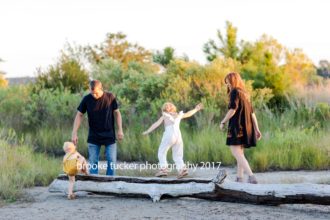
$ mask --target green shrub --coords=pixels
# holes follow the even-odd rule
[[[9,145],[5,140],[0,140],[0,199],[9,201],[13,201],[21,197],[23,192],[23,188],[27,187],[38,186],[46,186],[58,175],[61,170],[61,160],[55,159],[44,154],[34,154],[32,148],[25,145]]]

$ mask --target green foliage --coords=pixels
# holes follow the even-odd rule
[[[154,105],[153,101],[157,101],[161,96],[165,88],[166,81],[164,75],[159,75],[154,73],[152,68],[148,65],[132,62],[126,67],[111,59],[101,60],[99,64],[95,65],[92,72],[93,78],[99,79],[102,82],[104,89],[113,92],[117,97],[126,114],[131,114],[137,111],[143,116],[143,110],[150,108]],[[130,107],[125,110],[125,105]]]
[[[254,150],[248,153],[248,157],[254,170],[262,171],[271,170],[289,170],[306,169],[310,170],[321,169],[327,169],[330,165],[329,153],[330,153],[328,146],[326,143],[330,139],[322,132],[318,133],[314,133],[309,130],[301,129],[296,127],[296,128],[287,129],[285,132],[278,130],[271,132],[264,133],[264,138]]]
[[[281,45],[275,40],[265,35],[252,46],[249,44],[244,44],[248,46],[243,47],[243,51],[246,50],[251,50],[251,52],[243,52],[243,54],[251,54],[249,56],[245,55],[245,62],[242,66],[241,72],[244,79],[253,80],[253,88],[271,88],[275,96],[283,96],[288,90],[290,83],[290,78],[286,75],[284,73],[283,69],[279,65],[283,55],[283,49]]]
[[[22,111],[23,118],[23,122],[26,127],[37,129],[43,126],[60,126],[64,124],[72,124],[76,112],[75,110],[81,101],[82,95],[78,94],[73,94],[66,90],[63,91],[59,89],[54,90],[48,89],[44,89],[39,91],[39,93],[31,93],[29,98],[27,102],[24,107],[24,111]]]
[[[83,67],[81,63],[77,60],[63,53],[60,59],[57,64],[49,66],[49,67],[46,71],[38,70],[37,85],[43,88],[49,88],[53,89],[64,88],[69,90],[72,92],[79,92],[84,90],[88,88],[89,75],[87,71]]]
[[[217,57],[222,56],[226,58],[236,59],[238,56],[239,52],[239,48],[237,44],[237,28],[234,27],[231,22],[227,21],[226,22],[226,36],[225,38],[219,29],[217,32],[217,36],[220,41],[220,45],[218,46],[216,42],[214,40],[210,40],[205,44],[204,45],[204,50],[203,48],[204,53],[206,53],[208,61],[212,61],[217,58]]]
[[[33,149],[25,145],[11,145],[2,139],[0,139],[0,199],[8,201],[14,201],[22,196],[22,192],[24,187],[41,186],[45,186],[49,185],[52,180],[57,176],[61,169],[61,161],[48,156],[43,154],[39,154],[33,153]]]
[[[112,59],[120,63],[126,68],[130,62],[134,62],[147,64],[151,64],[152,56],[151,52],[147,50],[138,44],[129,42],[126,38],[127,36],[119,31],[118,33],[108,33],[104,42],[99,45],[92,46],[87,46],[85,49],[86,53],[90,58],[93,63],[99,63],[105,59]]]
[[[315,76],[316,78],[316,69],[312,61],[305,55],[301,49],[295,49],[291,52],[292,51],[287,51],[286,54],[286,62],[284,65],[284,71],[287,76],[289,76],[291,83],[295,85],[296,86],[305,86],[308,84],[313,84],[314,78]]]
[[[325,78],[330,78],[330,62],[327,60],[322,60],[320,61],[319,62],[319,66],[317,70],[317,74]]]
[[[316,108],[315,106],[315,111],[316,117],[319,121],[324,122],[329,121],[330,119],[330,107],[329,103],[325,103],[321,102],[323,103],[317,103]]]
[[[23,113],[26,105],[30,97],[31,88],[27,86],[10,86],[12,87],[4,88],[0,88],[0,126],[14,128],[15,130],[19,130],[23,128],[23,117],[22,113]]]
[[[157,51],[153,56],[153,61],[162,65],[165,67],[174,59],[174,52],[175,50],[171,47],[168,47],[164,48],[163,52]]]
[[[8,86],[8,82],[5,78],[4,76],[5,74],[6,73],[0,70],[0,88],[3,88]],[[0,62],[4,62],[3,61],[0,57]]]
[[[320,83],[320,79],[316,75],[316,69],[311,60],[299,49],[289,50],[272,38],[266,35],[262,35],[260,39],[255,42],[241,41],[240,45],[237,44],[237,29],[230,22],[226,22],[226,37],[218,30],[218,38],[220,42],[220,47],[213,39],[204,45],[204,51],[209,61],[213,61],[218,57],[229,58],[237,60],[240,64],[239,72],[245,80],[252,80],[253,89],[271,89],[272,97],[269,103],[272,108],[282,108],[288,105],[285,98],[286,95],[291,95],[296,87],[309,85],[310,84]],[[318,72],[321,75],[325,73],[328,65],[323,61],[321,67]]]
[[[4,77],[2,73],[0,71],[0,88],[3,88],[8,86],[8,82]]]
[[[36,152],[46,153],[48,155],[63,156],[64,152],[62,147],[64,142],[71,140],[72,128],[73,121],[70,121],[70,125],[64,123],[58,126],[49,126],[51,125],[39,127],[37,131],[31,132],[26,132],[22,138],[26,144],[33,147]],[[88,132],[87,120],[84,120],[78,132],[79,141],[77,147],[78,151],[82,154],[87,156],[88,152],[86,140],[87,140]]]
[[[165,101],[172,101],[179,110],[188,111],[201,101],[206,108],[191,118],[183,121],[181,126],[185,147],[185,160],[194,163],[203,161],[220,162],[225,165],[234,165],[235,161],[225,143],[226,133],[219,133],[218,124],[227,111],[228,99],[224,78],[230,72],[239,72],[244,78],[247,90],[251,95],[254,108],[264,137],[256,149],[246,152],[255,170],[282,169],[324,169],[329,167],[329,139],[327,135],[330,128],[330,115],[329,98],[321,85],[325,85],[316,74],[315,68],[307,56],[300,50],[288,50],[271,37],[265,35],[255,42],[242,42],[238,47],[236,38],[237,30],[227,21],[227,33],[225,37],[219,32],[220,46],[212,43],[207,44],[210,62],[204,65],[185,59],[173,59],[174,48],[166,48],[153,59],[165,66],[163,73],[158,74],[151,61],[149,52],[137,45],[128,42],[123,34],[110,34],[104,43],[99,46],[85,48],[77,53],[72,48],[68,50],[68,55],[64,55],[56,65],[52,66],[44,74],[40,74],[36,86],[0,88],[0,125],[8,130],[1,135],[11,144],[27,143],[36,151],[54,155],[63,155],[62,144],[70,138],[76,109],[84,93],[88,79],[83,77],[85,73],[80,57],[87,54],[93,57],[91,76],[101,81],[105,90],[113,92],[118,99],[123,117],[125,136],[118,149],[119,160],[157,162],[157,150],[162,134],[162,128],[146,137],[140,134],[161,116],[161,107]],[[79,150],[83,155],[87,155],[86,139],[88,131],[86,119],[79,130]],[[316,97],[323,95],[321,100],[313,98],[313,102],[306,101],[303,97],[314,92]],[[307,85],[309,89],[304,95],[299,96]],[[12,138],[18,134],[19,143]]]

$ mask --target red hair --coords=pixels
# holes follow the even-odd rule
[[[228,86],[227,88],[227,92],[228,94],[230,93],[232,89],[238,89],[242,90],[245,95],[249,101],[249,95],[245,88],[245,86],[244,82],[241,77],[239,73],[233,72],[230,73],[228,73],[225,78],[224,81],[230,84],[231,86],[231,90]]]

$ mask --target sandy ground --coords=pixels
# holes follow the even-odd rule
[[[291,205],[269,206],[243,204],[209,201],[191,198],[165,199],[153,204],[150,199],[144,198],[128,198],[88,194],[84,192],[78,192],[78,199],[70,201],[61,193],[49,193],[47,187],[34,187],[36,188],[27,189],[25,198],[21,201],[6,205],[0,208],[0,219],[32,219],[36,220],[41,219],[278,219],[300,219],[330,219],[330,206],[312,205],[308,204],[302,205]],[[256,175],[260,183],[296,183],[300,182],[321,183],[330,183],[330,171],[318,171],[314,172],[306,171],[296,171],[294,172],[277,172],[257,173]],[[211,169],[198,169],[194,172],[190,170],[190,177],[213,177],[218,171]],[[233,168],[226,168],[229,174],[228,178],[235,179],[235,172]]]

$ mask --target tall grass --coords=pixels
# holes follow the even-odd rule
[[[267,117],[267,113],[263,113],[260,118],[261,130],[263,133],[263,138],[258,144],[256,148],[246,150],[248,160],[250,161],[252,167],[255,171],[278,170],[289,170],[306,169],[310,170],[323,169],[330,169],[330,139],[328,125],[327,123],[322,127],[315,126],[308,127],[296,125],[291,125],[290,122],[284,123],[283,119],[276,117],[275,121],[273,117]],[[192,163],[211,162],[221,162],[222,165],[235,165],[235,161],[230,152],[229,147],[225,145],[226,133],[220,131],[218,125],[215,124],[199,129],[182,125],[181,128],[184,141],[184,160]],[[133,130],[127,130],[125,140],[119,144],[119,159],[127,161],[142,161],[157,162],[157,152],[159,144],[161,140],[162,128],[146,137],[141,135],[143,128]],[[171,162],[171,154],[169,151],[168,158]]]
[[[321,94],[322,89],[309,90],[305,94],[313,95],[313,102],[298,96],[288,98],[288,106],[280,111],[270,110],[265,106],[256,110],[257,117],[263,134],[263,139],[259,142],[257,147],[250,150],[246,150],[247,156],[253,168],[260,171],[279,169],[329,169],[329,147],[330,115],[329,94],[323,94],[322,99],[317,99]],[[16,141],[20,144],[24,143],[32,148],[35,152],[46,153],[50,155],[63,156],[62,146],[64,141],[70,140],[75,109],[81,99],[81,94],[72,94],[67,91],[52,90],[46,90],[29,98],[28,93],[23,86],[0,91],[0,126],[7,128],[0,132],[0,137],[6,137],[17,136],[17,139],[7,140],[11,143]],[[182,122],[181,129],[184,142],[184,160],[192,163],[211,162],[220,162],[224,165],[235,165],[235,159],[231,156],[230,149],[225,145],[226,133],[219,130],[218,124],[227,111],[225,107],[219,108],[208,102],[205,109],[193,117]],[[157,162],[157,151],[162,136],[163,128],[159,128],[149,136],[143,136],[142,132],[156,120],[159,109],[153,108],[137,111],[129,102],[121,107],[125,137],[122,142],[118,143],[118,159],[124,161]],[[79,129],[79,136],[78,151],[87,157],[87,145],[86,141],[88,133],[87,118]],[[17,94],[21,92],[23,94],[21,100]],[[22,110],[24,117],[14,118],[21,115]],[[167,158],[171,161],[170,151]]]
[[[276,170],[291,170],[304,169],[313,170],[330,168],[330,137],[328,134],[330,130],[330,125],[329,120],[319,120],[316,115],[317,111],[303,108],[292,108],[280,114],[271,112],[266,109],[256,112],[263,135],[262,139],[258,144],[256,148],[246,150],[247,157],[250,162],[253,169],[257,171]],[[211,162],[221,162],[222,165],[235,165],[235,161],[230,152],[229,147],[225,145],[226,137],[226,133],[219,130],[218,124],[214,122],[200,127],[196,124],[183,121],[181,124],[181,129],[184,142],[184,158],[186,162],[194,163]],[[135,126],[124,125],[125,137],[123,141],[118,143],[118,160],[125,161],[154,162],[158,161],[157,155],[158,149],[162,136],[163,128],[162,126],[148,136],[143,136],[142,133],[149,125],[136,124]],[[29,133],[21,138],[21,142],[33,146],[35,151],[49,154],[57,156],[62,156],[63,152],[62,148],[63,142],[70,139],[72,128],[63,126],[54,128],[41,127],[37,133]],[[79,141],[78,148],[79,152],[87,157],[87,126],[85,123],[79,130]],[[11,132],[7,132],[6,136],[16,136]],[[169,161],[172,162],[170,150],[168,156]],[[103,152],[100,159],[104,159]],[[303,112],[308,110],[308,115]],[[202,114],[200,112],[199,121]]]
[[[36,152],[45,153],[49,155],[60,156],[64,154],[63,149],[63,142],[72,140],[71,139],[72,127],[64,126],[60,127],[43,127],[39,128],[36,132],[32,132],[26,133],[21,136],[25,143],[29,145],[29,146],[33,146]],[[77,150],[83,154],[87,154],[87,145],[86,143],[88,132],[87,126],[82,125],[78,132],[78,139]]]
[[[323,132],[313,133],[307,130],[296,128],[283,132],[279,130],[272,132],[274,133],[265,132],[263,138],[255,149],[247,152],[247,157],[250,159],[253,169],[257,171],[276,170],[292,170],[305,169],[309,170],[326,169],[330,169],[330,149],[329,144],[330,138],[327,132]]]
[[[57,176],[61,169],[61,161],[57,159],[38,153],[34,153],[32,149],[25,145],[13,145],[2,139],[0,139],[0,199],[8,201],[14,201],[22,196],[23,188],[27,187],[38,186],[46,186]]]

